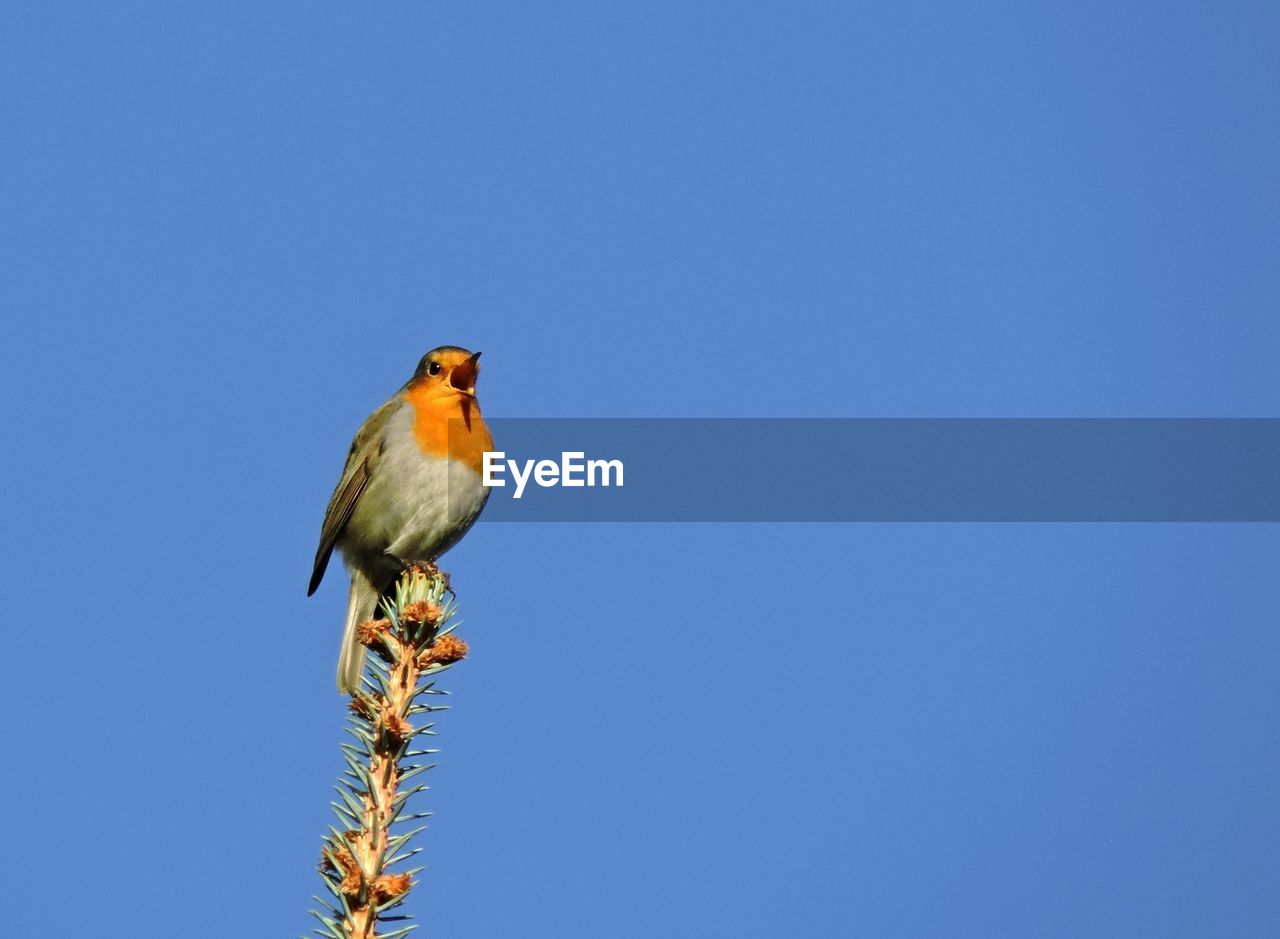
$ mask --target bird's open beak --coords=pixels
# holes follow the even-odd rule
[[[481,353],[477,351],[467,359],[455,366],[450,373],[449,383],[454,389],[467,395],[474,396],[476,379],[478,375],[478,363]]]

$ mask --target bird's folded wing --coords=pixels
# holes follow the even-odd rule
[[[307,596],[312,595],[319,586],[334,548],[353,512],[359,499],[367,484],[384,447],[384,430],[388,418],[403,402],[397,397],[391,399],[374,412],[361,428],[353,442],[341,477],[327,506]]]

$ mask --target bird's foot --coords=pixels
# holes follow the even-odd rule
[[[406,570],[419,570],[443,582],[445,591],[449,593],[450,597],[456,599],[456,594],[451,585],[450,575],[440,569],[435,559],[429,559],[424,561],[412,561],[405,564]]]

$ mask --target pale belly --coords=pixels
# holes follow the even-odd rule
[[[388,440],[373,477],[366,486],[338,545],[346,559],[372,573],[396,574],[403,562],[432,560],[445,552],[467,532],[482,510],[488,495],[478,472],[455,460],[425,457],[415,443],[410,426],[411,408],[406,408],[391,419]]]

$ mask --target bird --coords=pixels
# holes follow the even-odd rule
[[[406,566],[418,562],[430,564],[462,538],[480,515],[489,494],[481,475],[485,451],[493,451],[493,440],[483,420],[475,391],[481,353],[446,344],[424,354],[408,382],[365,420],[355,435],[340,478],[326,509],[307,595],[316,593],[335,547],[339,550],[351,579],[337,673],[338,691],[349,694],[360,688],[366,649],[358,640],[357,626],[375,615],[380,600],[387,595]]]

